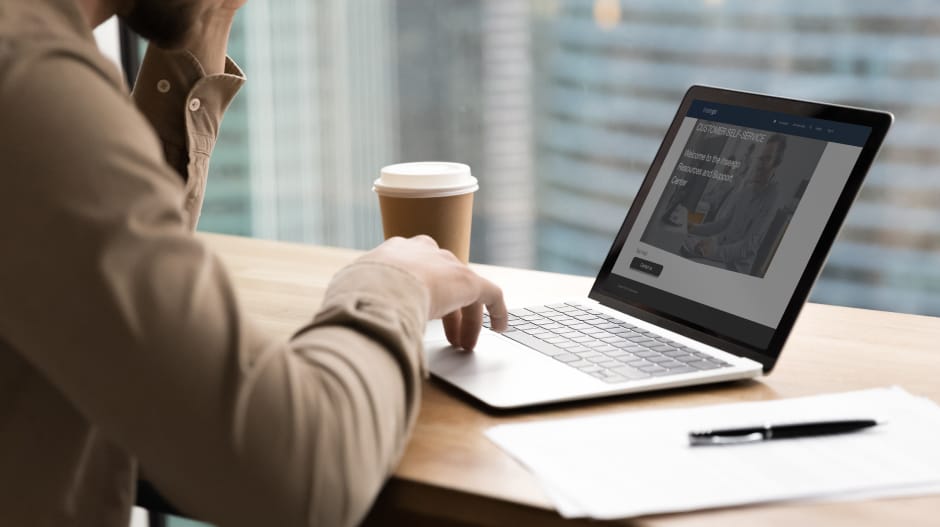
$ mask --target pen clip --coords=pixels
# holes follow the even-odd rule
[[[757,442],[765,439],[765,432],[758,431],[744,435],[707,435],[703,434],[699,435],[690,435],[690,445],[695,446],[718,445],[727,445]]]

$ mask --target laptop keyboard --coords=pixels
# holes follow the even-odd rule
[[[565,303],[511,310],[509,314],[509,328],[503,335],[584,373],[609,383],[614,383],[729,367],[730,364],[639,327],[577,304]],[[484,326],[490,327],[489,317],[484,313]]]

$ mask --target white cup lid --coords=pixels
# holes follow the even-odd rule
[[[397,197],[411,197],[415,198],[452,196],[475,192],[479,188],[477,179],[471,175],[471,168],[465,164],[449,162],[413,162],[392,165],[384,167],[381,171],[381,176],[374,181],[373,191],[381,195]]]

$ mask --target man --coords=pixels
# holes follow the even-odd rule
[[[0,183],[0,240],[4,252],[0,277],[0,526],[127,526],[135,481],[142,473],[176,506],[192,516],[223,526],[351,525],[361,520],[400,455],[418,410],[422,377],[421,340],[426,319],[444,315],[451,343],[473,349],[485,303],[498,329],[505,327],[505,308],[499,288],[475,275],[427,237],[390,240],[338,274],[329,286],[322,310],[287,343],[260,333],[240,310],[228,274],[216,256],[191,235],[199,214],[209,158],[223,111],[244,79],[224,53],[233,15],[245,0],[0,0]],[[118,73],[97,51],[90,29],[116,13],[158,46],[148,50],[133,99],[125,93]]]
[[[772,218],[777,198],[777,186],[774,180],[775,171],[781,163],[786,149],[786,136],[774,135],[767,140],[755,164],[750,179],[731,192],[715,221],[697,225],[689,225],[688,231],[691,235],[701,237],[693,246],[692,255],[723,262],[729,270],[750,274],[754,257]]]

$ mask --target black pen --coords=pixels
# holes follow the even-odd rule
[[[864,429],[878,425],[878,421],[870,419],[856,419],[854,420],[844,420],[824,421],[770,425],[724,429],[693,431],[689,433],[690,445],[696,446],[742,444],[768,440],[807,437],[847,433]]]

